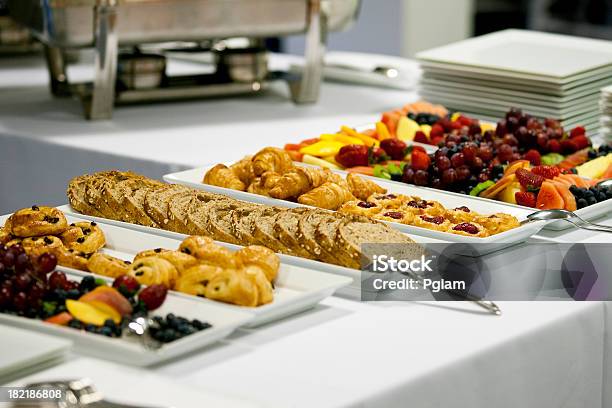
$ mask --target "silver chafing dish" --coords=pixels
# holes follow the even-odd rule
[[[51,90],[56,95],[78,94],[84,99],[87,117],[94,119],[111,118],[114,103],[259,92],[264,89],[267,81],[266,51],[262,44],[264,38],[306,33],[305,66],[302,76],[289,81],[295,103],[313,103],[318,99],[327,32],[346,29],[356,18],[361,0],[8,0],[11,16],[26,26],[44,43],[51,80]],[[147,62],[136,63],[134,57],[124,57],[119,54],[121,48],[173,41],[192,42],[214,53],[218,68],[216,74],[208,78],[199,77],[192,81],[168,79],[163,72],[157,87],[128,85],[148,83],[156,76],[148,69],[146,73],[148,80],[125,79],[125,73],[136,73],[138,66],[158,66],[166,68],[164,63],[151,64],[153,55],[145,55]],[[66,72],[65,51],[73,48],[93,48],[95,52],[95,78],[93,84],[70,84]],[[225,39],[244,37],[249,38],[249,45],[241,50],[225,46]],[[118,64],[124,81],[117,81]]]

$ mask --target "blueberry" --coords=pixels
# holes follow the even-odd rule
[[[105,326],[100,329],[99,333],[103,335],[108,337],[112,337],[114,333],[114,331],[109,327]]]
[[[208,322],[201,322],[200,320],[196,319],[192,321],[192,325],[198,330],[203,330],[212,327]]]
[[[601,191],[596,194],[597,201],[600,202],[605,201],[607,199],[606,194],[602,191]]]
[[[61,289],[56,289],[54,292],[54,297],[59,301],[63,301],[65,300],[67,296],[67,292],[65,290]]]
[[[597,203],[597,200],[594,195],[592,195],[587,198],[587,201],[589,205],[593,205]]]
[[[578,209],[580,209],[588,206],[588,202],[583,198],[581,198],[577,200],[577,205]]]
[[[114,329],[116,327],[116,323],[111,319],[106,319],[104,323],[104,326],[110,328],[110,329]]]
[[[598,153],[593,150],[589,150],[588,154],[588,158],[591,159],[595,159],[598,155]]]
[[[70,299],[76,299],[80,298],[81,294],[79,290],[77,289],[72,289],[67,292],[67,298]]]
[[[582,190],[576,186],[575,185],[571,185],[569,189],[572,194],[576,197],[581,197],[582,195]]]
[[[83,328],[83,325],[81,321],[77,319],[73,319],[69,321],[68,326],[79,330]]]
[[[86,331],[95,333],[97,330],[97,326],[96,326],[92,324],[88,324],[84,327]]]
[[[85,276],[81,281],[79,285],[79,290],[82,292],[88,292],[94,289],[96,286],[95,278],[92,276]]]

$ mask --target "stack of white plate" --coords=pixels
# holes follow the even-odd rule
[[[612,142],[612,86],[608,86],[601,90],[601,97],[600,104],[601,116],[600,120],[601,130],[600,132],[602,137],[605,141]]]
[[[419,88],[421,95],[426,99],[469,114],[499,119],[513,106],[535,116],[559,119],[567,129],[581,124],[591,131],[599,130],[599,110],[597,106],[601,88],[612,84],[612,42],[523,30],[505,30],[417,53],[417,57],[423,70]]]

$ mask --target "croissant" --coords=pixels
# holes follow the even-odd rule
[[[206,288],[212,279],[223,271],[221,267],[208,264],[200,264],[187,269],[186,269],[176,282],[175,289],[180,292],[196,296],[205,297]]]
[[[269,192],[277,183],[282,176],[275,172],[269,171],[266,172],[260,177],[255,178],[253,182],[249,186],[247,190],[248,192],[260,195],[269,196]]]
[[[282,175],[294,168],[291,158],[287,152],[281,149],[272,147],[267,147],[258,152],[252,159],[253,169],[255,176],[260,176],[266,172],[270,171],[278,173]]]
[[[203,180],[204,183],[207,184],[236,190],[245,191],[246,186],[234,172],[233,170],[222,164],[217,164],[206,173]]]
[[[336,184],[328,182],[314,189],[309,192],[298,197],[298,202],[302,204],[308,205],[331,210],[336,210],[344,204],[345,202],[355,200],[355,198],[350,191]]]
[[[251,184],[255,177],[252,160],[252,156],[247,156],[230,166],[230,168],[232,171],[245,186]]]
[[[282,199],[286,199],[300,196],[305,193],[324,184],[330,178],[331,172],[329,169],[325,169],[306,167],[298,167],[293,170],[283,175],[269,192],[271,197]]]
[[[180,252],[194,257],[197,261],[222,267],[233,268],[239,268],[243,266],[239,258],[230,250],[216,243],[210,238],[198,236],[190,236],[183,241],[178,248]]]
[[[350,188],[347,182],[343,177],[338,174],[331,172],[330,173],[328,181],[338,185],[344,188],[345,189],[350,191]]]
[[[246,267],[242,270],[250,281],[256,286],[258,294],[257,301],[258,306],[272,302],[274,297],[274,291],[271,282],[267,279],[266,275],[262,269],[259,266],[251,265]]]
[[[365,179],[361,177],[354,173],[349,173],[346,179],[349,189],[354,196],[360,200],[364,201],[373,194],[383,194],[388,191],[371,180]]]
[[[245,266],[253,265],[261,268],[270,282],[274,281],[278,273],[280,265],[280,261],[277,255],[271,250],[269,248],[257,245],[252,245],[235,252],[235,256],[240,259]]]

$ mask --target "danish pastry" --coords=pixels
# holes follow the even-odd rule
[[[274,300],[274,291],[273,287],[271,283],[267,278],[265,273],[261,267],[254,265],[248,265],[243,270],[246,275],[255,285],[257,289],[257,306],[270,303]]]
[[[407,224],[411,224],[414,222],[415,216],[412,212],[407,211],[403,211],[400,209],[391,209],[389,210],[384,210],[377,214],[373,218],[380,220],[389,222],[393,222]]]
[[[45,236],[41,237],[32,237],[19,240],[14,240],[6,246],[11,246],[17,243],[21,244],[25,251],[31,258],[35,259],[44,253],[50,253],[55,255],[59,259],[65,249],[61,241],[56,236]]]
[[[179,250],[184,253],[194,256],[198,261],[229,268],[238,268],[242,266],[242,264],[238,258],[234,256],[233,252],[226,248],[217,244],[212,240],[208,238],[192,236],[187,238],[180,246]]]
[[[186,269],[176,282],[175,289],[180,292],[202,297],[205,297],[206,288],[212,279],[214,277],[223,271],[222,267],[208,264],[199,264]]]
[[[109,255],[97,252],[99,253],[92,254],[87,263],[87,267],[90,272],[113,278],[128,274],[130,266],[130,262],[119,259]]]
[[[233,304],[252,307],[257,306],[259,299],[259,292],[257,287],[251,278],[249,278],[245,272],[239,270],[226,268],[220,271],[211,278],[204,290],[205,297],[211,299]]]
[[[103,248],[106,243],[105,236],[101,228],[94,222],[89,222],[85,221],[71,224],[70,225],[67,230],[62,233],[60,237],[65,247],[77,251],[88,253],[93,253]]]
[[[63,213],[58,209],[50,207],[43,207],[33,206],[30,208],[25,208],[17,211],[9,217],[7,223],[10,228],[9,233],[17,237],[25,238],[30,237],[50,235],[58,235],[64,232],[68,227],[66,219]]]
[[[371,217],[373,217],[380,213],[383,209],[381,206],[373,202],[361,201],[351,201],[342,205],[338,210],[338,212],[346,214],[357,215],[361,215]]]
[[[91,255],[83,252],[77,251],[70,249],[63,248],[58,257],[58,264],[67,267],[83,271],[88,271],[88,260]]]
[[[139,259],[131,264],[128,273],[144,285],[162,284],[171,289],[174,287],[179,275],[177,270],[174,265],[165,259],[158,257],[145,257]]]
[[[420,227],[440,231],[447,231],[450,226],[451,222],[442,216],[431,216],[424,214],[422,215],[414,216],[414,221],[410,224]]]
[[[481,225],[488,230],[490,234],[497,234],[521,226],[517,219],[513,216],[508,214],[502,213],[496,213],[487,217],[483,215],[475,217],[473,221]]]
[[[280,261],[277,255],[271,250],[265,247],[256,245],[252,245],[235,252],[235,256],[246,266],[257,266],[263,271],[267,279],[272,283],[277,276],[280,266]]]
[[[4,245],[13,239],[13,237],[12,235],[6,227],[0,227],[0,245]]]
[[[197,264],[198,260],[193,256],[177,250],[168,250],[157,248],[157,249],[145,251],[138,253],[134,259],[134,262],[142,258],[149,257],[158,257],[166,260],[172,264],[177,270],[180,275],[187,269]]]
[[[374,194],[368,197],[366,201],[374,204],[385,209],[398,209],[412,198],[407,196],[402,195],[390,194]]]
[[[449,228],[448,232],[451,232],[455,234],[467,236],[483,238],[489,236],[489,234],[483,225],[473,222],[464,222],[457,224],[452,224]]]
[[[479,215],[472,211],[466,206],[463,206],[452,209],[446,211],[446,216],[450,221],[454,223],[471,222]]]

